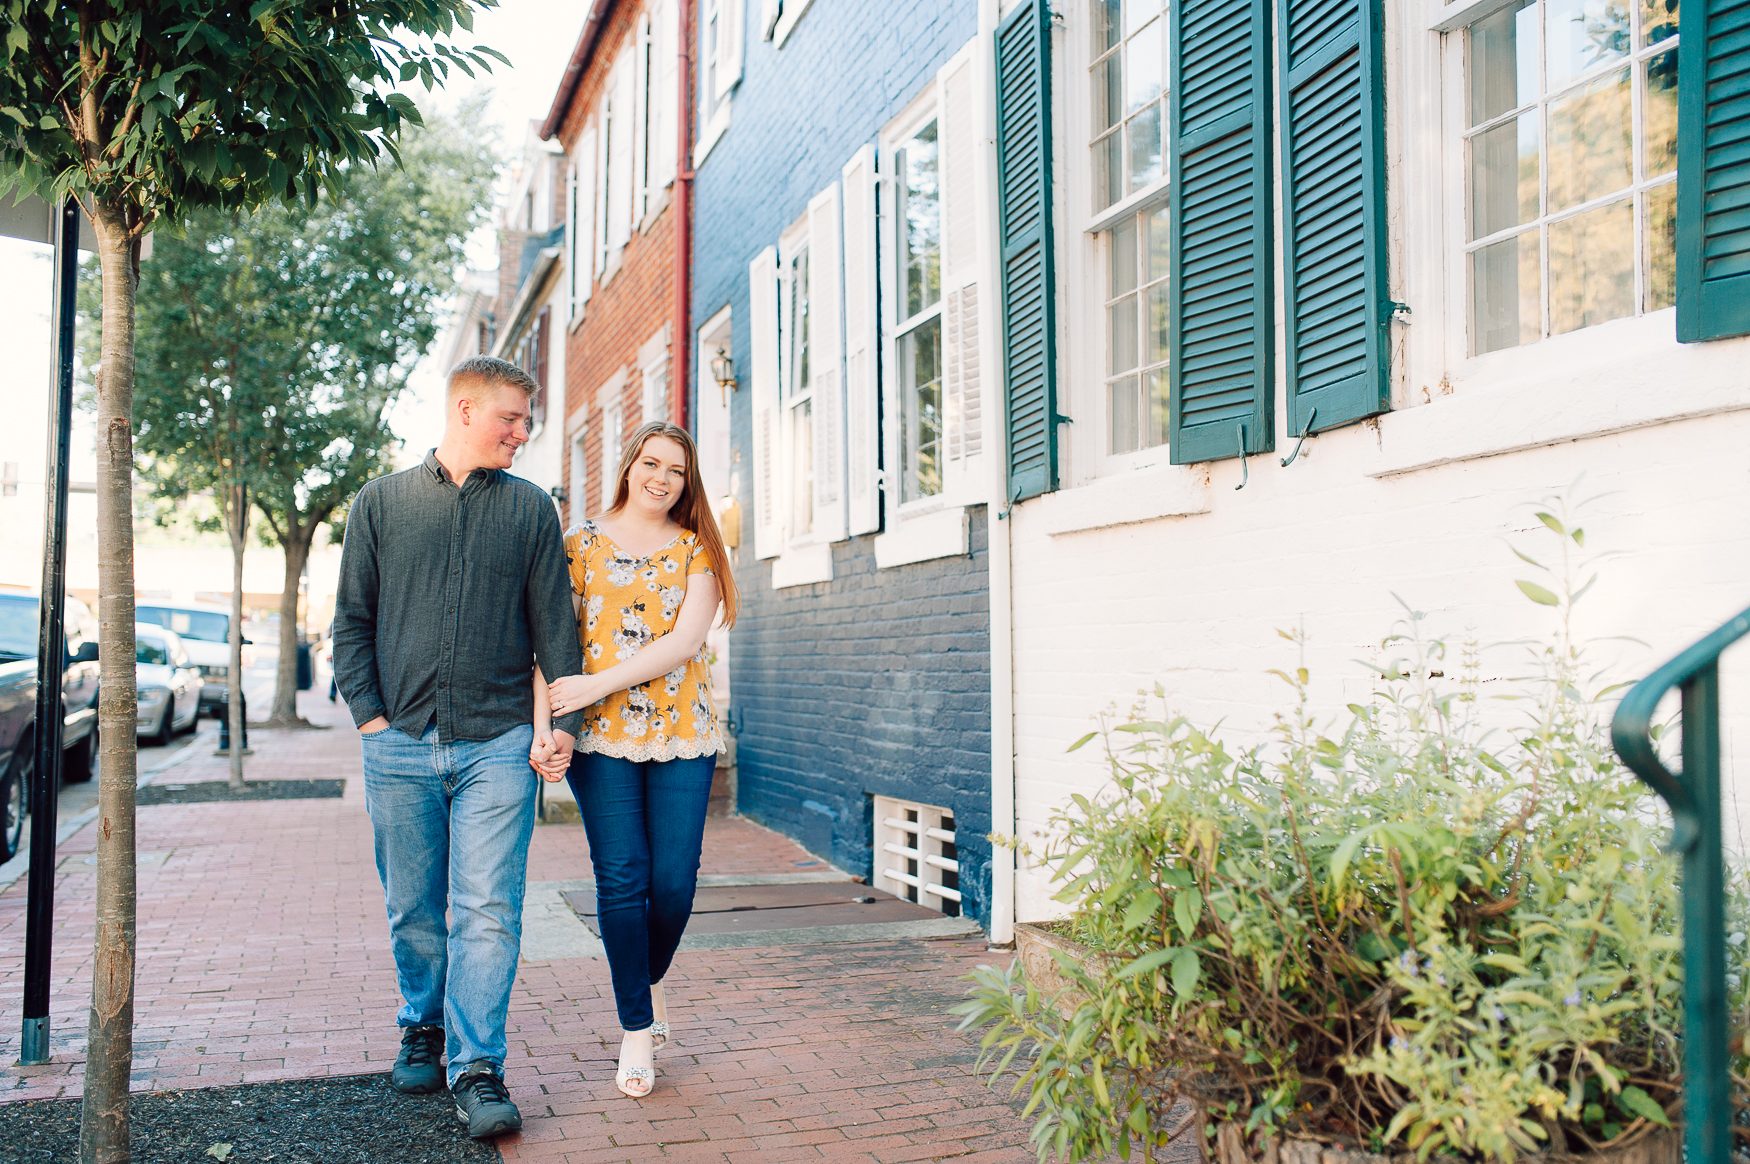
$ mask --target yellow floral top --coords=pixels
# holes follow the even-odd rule
[[[619,548],[588,519],[564,536],[572,589],[583,598],[578,627],[586,674],[600,673],[631,657],[674,627],[691,575],[716,573],[695,532],[683,531],[670,544],[641,559]],[[638,761],[656,761],[714,755],[724,750],[710,687],[706,646],[684,665],[646,683],[613,694],[587,708],[576,749]]]

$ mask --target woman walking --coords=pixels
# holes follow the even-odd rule
[[[706,636],[722,605],[724,627],[733,626],[739,604],[723,540],[706,497],[693,442],[683,428],[654,421],[635,431],[620,462],[612,507],[568,531],[565,541],[586,673],[552,680],[545,693],[553,715],[586,710],[568,780],[580,806],[595,870],[600,925],[623,1033],[615,1084],[628,1096],[641,1099],[654,1087],[653,1054],[669,1037],[662,983],[691,913],[715,757],[724,748],[708,679]],[[537,717],[542,712],[537,671]]]

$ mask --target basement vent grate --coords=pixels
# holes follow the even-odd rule
[[[873,844],[876,885],[900,897],[955,917],[962,914],[954,816],[950,810],[876,795],[874,799],[874,831]]]

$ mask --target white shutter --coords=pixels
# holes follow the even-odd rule
[[[580,313],[592,294],[594,277],[595,178],[597,166],[597,135],[593,127],[582,133],[576,152],[577,163],[573,170],[573,196],[569,207],[572,241],[570,261],[573,281],[573,317]]]
[[[841,418],[844,412],[843,353],[841,338],[840,224],[839,189],[836,181],[814,197],[808,205],[811,299],[812,420],[815,503],[815,530],[818,541],[837,541],[846,537],[844,445]]]
[[[651,101],[653,111],[650,134],[649,188],[652,196],[673,182],[677,151],[675,110],[677,103],[678,12],[674,0],[662,0],[653,22],[652,74],[654,79]]]
[[[611,174],[610,153],[614,130],[611,96],[602,106],[600,137],[597,142],[592,237],[593,241],[595,273],[598,277],[605,272],[607,255],[609,247],[607,235],[609,192]]]
[[[582,307],[579,256],[583,250],[582,239],[583,233],[578,215],[579,203],[579,169],[575,162],[568,169],[564,208],[566,231],[566,245],[565,250],[567,319],[575,319]]]
[[[622,247],[630,240],[635,183],[633,165],[637,121],[635,94],[636,69],[634,60],[622,60],[617,70],[610,115],[610,130],[607,221],[607,242],[610,250]]]
[[[981,213],[977,193],[978,114],[975,99],[975,58],[969,53],[952,62],[939,73],[938,103],[943,225],[943,332],[945,443],[950,466],[982,451],[978,310],[978,235]]]
[[[873,145],[864,145],[843,168],[844,210],[844,241],[843,256],[845,377],[846,483],[850,534],[868,533],[880,529],[880,509],[878,485],[880,436],[876,353],[879,333],[877,285],[876,151]]]
[[[775,248],[768,246],[750,262],[751,399],[753,416],[754,539],[756,558],[776,557],[782,547],[781,493],[777,477],[779,381],[779,342],[777,258]]]
[[[651,100],[653,82],[652,37],[652,15],[647,9],[639,20],[633,43],[633,101],[635,106],[632,160],[632,201],[630,215],[630,225],[635,228],[645,214],[649,195],[648,182],[648,145],[652,128],[653,104]]]
[[[717,55],[716,65],[715,98],[722,101],[742,79],[746,18],[746,0],[720,0],[716,51]]]

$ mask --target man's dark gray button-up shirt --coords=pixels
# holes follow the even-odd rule
[[[348,516],[334,622],[335,683],[359,726],[380,715],[416,739],[435,717],[440,741],[491,739],[533,719],[532,669],[538,659],[547,678],[582,673],[582,663],[561,530],[551,499],[532,482],[495,470],[475,470],[459,489],[432,452],[419,467],[372,480],[358,494]],[[554,716],[553,727],[576,736],[583,715]]]

